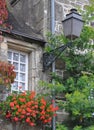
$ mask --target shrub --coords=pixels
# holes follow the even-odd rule
[[[57,124],[56,130],[68,130],[68,129],[65,125],[61,124]]]
[[[72,129],[75,130],[83,130],[82,127],[83,126],[76,126]]]
[[[94,130],[94,125],[92,126],[90,126],[84,129],[85,130]]]

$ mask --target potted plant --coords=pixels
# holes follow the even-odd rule
[[[6,101],[1,102],[0,104],[1,112],[2,116],[13,124],[15,124],[15,130],[16,130],[17,123],[18,124],[22,124],[20,125],[28,126],[28,125],[33,127],[35,126],[39,126],[43,125],[48,124],[51,122],[53,116],[55,116],[55,113],[58,108],[59,107],[54,107],[51,103],[45,100],[44,97],[40,96],[42,97],[36,96],[35,92],[24,92],[22,93],[15,95],[17,94],[12,94],[7,97]],[[20,128],[18,129],[17,127],[17,130],[20,130]]]

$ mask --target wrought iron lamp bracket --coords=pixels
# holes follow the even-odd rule
[[[61,54],[67,47],[71,46],[72,42],[70,42],[66,44],[53,50],[49,52],[45,52],[43,55],[43,71],[47,70],[50,66]],[[57,52],[59,53],[56,53]]]
[[[12,7],[16,5],[20,0],[12,0],[10,3]]]

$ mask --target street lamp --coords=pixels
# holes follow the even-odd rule
[[[63,30],[65,37],[70,39],[71,42],[67,43],[66,44],[59,47],[55,49],[50,51],[51,52],[45,52],[43,55],[43,71],[46,71],[52,64],[60,55],[67,47],[71,45],[72,41],[73,39],[74,41],[74,39],[79,37],[83,26],[83,22],[82,18],[80,14],[78,14],[76,9],[71,9],[69,14],[66,15],[66,19],[65,19],[62,21],[63,25]],[[55,106],[55,90],[53,87],[52,94],[52,98],[54,102],[53,101],[53,106]],[[52,126],[52,130],[55,130],[56,129],[55,124],[55,117],[53,117]],[[59,51],[58,52],[58,53],[55,52]]]
[[[70,47],[70,44],[74,39],[79,37],[83,26],[84,21],[83,23],[82,17],[77,11],[76,9],[71,9],[69,14],[67,14],[65,19],[62,21],[63,25],[63,31],[66,38],[69,38],[71,42],[67,43],[66,44],[59,47],[55,49],[50,51],[51,52],[45,52],[43,55],[43,71],[46,71],[51,65],[60,55],[69,45]],[[54,52],[58,51],[59,53],[57,54]]]

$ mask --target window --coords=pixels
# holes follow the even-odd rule
[[[28,55],[29,54],[18,51],[12,50],[8,50],[8,62],[14,65],[15,67],[16,77],[15,81],[12,85],[12,90],[10,91],[19,91],[19,90],[23,91],[29,89],[27,88],[28,86]]]

